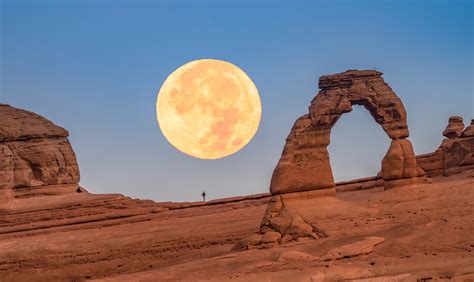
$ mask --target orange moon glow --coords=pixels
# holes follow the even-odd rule
[[[245,72],[231,63],[219,60],[205,59],[190,62],[178,68],[166,79],[158,94],[156,106],[158,123],[162,132],[168,141],[179,150],[193,157],[204,159],[217,159],[228,156],[242,149],[254,136],[258,128],[261,117],[261,103],[257,88]]]

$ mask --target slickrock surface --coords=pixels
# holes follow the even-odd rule
[[[308,281],[322,279],[403,278],[411,281],[424,278],[443,279],[474,279],[474,243],[473,226],[474,176],[470,170],[453,176],[435,178],[433,183],[385,190],[367,189],[336,193],[336,197],[322,197],[300,202],[292,201],[305,222],[315,225],[327,236],[317,240],[303,239],[267,248],[233,251],[234,244],[242,238],[257,234],[270,196],[224,200],[217,204],[202,204],[190,207],[136,200],[118,195],[95,195],[84,193],[21,199],[13,209],[0,211],[0,281],[50,281],[56,279],[104,279],[111,281],[227,281]],[[366,239],[370,237],[384,238],[380,239]]]
[[[427,172],[435,176],[431,181],[385,190],[387,178],[393,177],[397,181],[414,176],[411,144],[402,138],[394,138],[385,161],[392,162],[389,177],[382,172],[378,176],[338,183],[326,189],[273,194],[267,193],[201,202],[174,203],[132,199],[118,194],[95,195],[78,186],[79,170],[65,130],[32,113],[1,105],[0,178],[1,183],[0,214],[0,281],[80,281],[92,279],[110,281],[302,281],[374,279],[372,281],[445,279],[474,280],[474,205],[474,168],[472,164],[473,142],[468,127],[460,137],[444,140],[440,148],[432,155],[417,158]],[[338,83],[347,83],[341,76]],[[416,176],[424,172],[417,169]],[[442,173],[432,174],[439,169]]]
[[[5,104],[0,104],[0,142],[4,142],[35,139],[54,137],[68,137],[69,133],[65,129],[55,125],[50,121],[43,117],[32,112],[15,108]]]
[[[422,172],[417,169],[416,160],[411,143],[407,138],[409,133],[406,121],[406,111],[400,99],[383,79],[381,72],[370,70],[350,70],[338,74],[323,76],[319,79],[319,86],[320,90],[309,106],[309,113],[297,119],[287,138],[281,157],[273,173],[270,190],[274,194],[331,188],[335,185],[330,165],[327,147],[330,142],[331,129],[338,120],[342,114],[352,111],[352,105],[363,105],[392,140],[392,144],[382,164],[382,177],[389,187],[397,186],[398,183],[406,184],[418,182],[417,176],[423,176]],[[399,182],[400,178],[405,181]]]
[[[55,125],[48,120],[34,113],[14,108],[0,103],[0,206],[7,204],[13,199],[21,197],[33,197],[37,195],[75,192],[79,178],[79,168],[73,151],[67,138],[68,132],[64,129]],[[63,189],[54,189],[59,185],[64,185]],[[49,185],[54,185],[51,190]]]

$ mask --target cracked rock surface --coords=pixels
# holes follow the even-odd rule
[[[73,192],[69,185],[77,186],[80,176],[75,154],[67,138],[68,132],[45,118],[31,112],[0,104],[0,204],[5,204],[17,198],[32,197],[49,193],[54,194],[65,192]],[[66,185],[64,189],[47,189],[52,185]]]

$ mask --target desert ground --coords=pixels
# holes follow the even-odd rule
[[[279,246],[241,251],[231,251],[238,239],[257,233],[270,195],[225,199],[217,203],[176,205],[135,200],[119,195],[97,195],[81,193],[49,197],[45,200],[22,200],[13,212],[2,213],[0,229],[0,275],[2,281],[25,281],[78,280],[91,279],[111,281],[127,280],[132,281],[306,281],[353,279],[364,279],[369,281],[402,280],[440,280],[451,279],[468,281],[474,279],[474,239],[473,226],[474,174],[469,171],[449,177],[437,177],[430,183],[386,190],[376,187],[368,189],[338,192],[335,197],[321,197],[300,208],[302,213],[311,215],[307,220],[317,225],[328,236],[317,240],[307,238]]]

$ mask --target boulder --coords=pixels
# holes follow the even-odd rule
[[[281,238],[281,234],[279,232],[271,231],[267,231],[261,238],[261,243],[265,244],[268,243],[279,243],[279,242]]]

